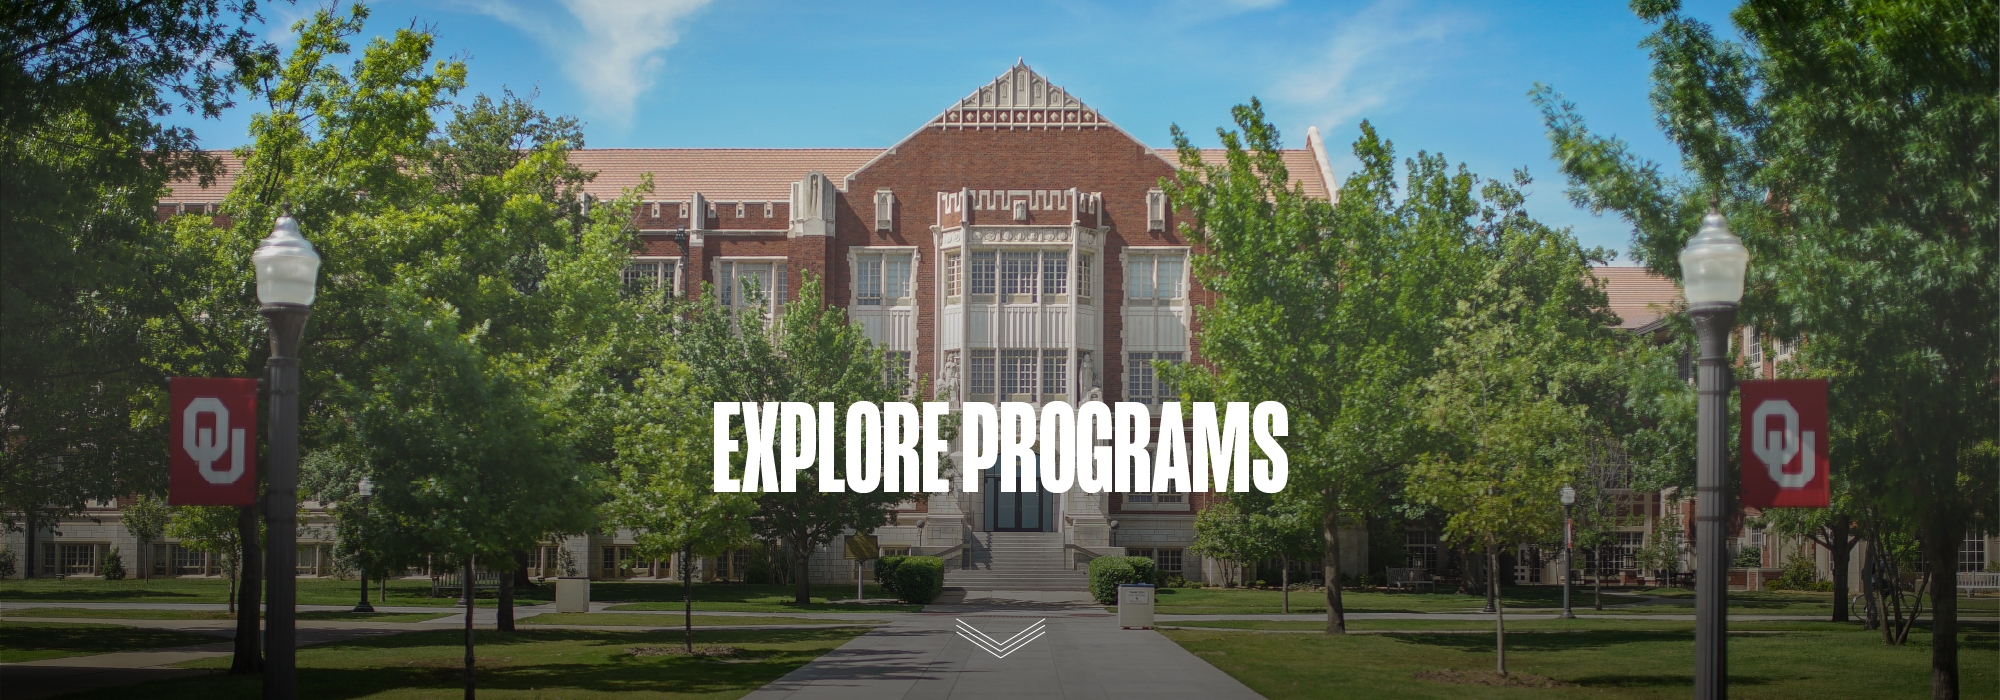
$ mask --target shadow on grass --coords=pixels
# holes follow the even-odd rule
[[[1610,674],[1575,678],[1568,681],[1582,686],[1593,687],[1644,688],[1667,687],[1692,687],[1695,677],[1691,674]],[[1728,679],[1729,684],[1749,686],[1770,685],[1771,679],[1759,676],[1747,676],[1731,675]]]
[[[483,629],[475,631],[475,647],[495,647],[565,641],[594,642],[599,646],[617,646],[668,645],[680,643],[685,637],[682,631],[659,631],[637,632],[585,630],[525,630],[509,633]],[[856,635],[853,629],[828,629],[710,630],[696,627],[692,636],[696,644],[777,644],[844,641]],[[315,649],[338,650],[420,648],[462,645],[463,629],[448,629],[375,637],[361,638],[315,645]]]
[[[476,684],[480,690],[536,690],[549,697],[561,697],[564,690],[612,693],[644,691],[701,695],[739,694],[762,686],[809,661],[810,653],[736,663],[663,657],[623,657],[610,663],[542,664],[530,666],[477,669]],[[372,696],[400,689],[432,689],[450,691],[464,686],[463,668],[441,662],[438,666],[353,669],[301,668],[298,672],[299,698],[315,700],[339,700]],[[147,697],[169,700],[251,699],[261,697],[261,678],[217,674],[106,690],[74,697],[97,698]]]
[[[143,588],[121,589],[82,589],[49,588],[40,590],[34,589],[7,590],[4,595],[8,602],[41,601],[73,602],[126,601],[137,599],[158,599],[169,602],[175,599],[200,599],[208,596],[193,592]]]
[[[9,650],[55,651],[78,653],[101,653],[216,643],[226,639],[216,636],[176,631],[93,624],[53,625],[11,623],[0,626],[0,647]]]
[[[1627,644],[1682,640],[1692,642],[1694,635],[1692,631],[1588,630],[1557,634],[1524,634],[1508,637],[1507,648],[1511,651],[1538,652],[1555,652],[1608,647]],[[1428,634],[1414,633],[1396,635],[1396,641],[1470,652],[1489,651],[1494,648],[1494,638],[1489,635],[1459,634]]]

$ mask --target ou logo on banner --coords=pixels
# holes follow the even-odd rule
[[[1826,380],[1760,380],[1740,383],[1744,419],[1740,438],[1742,449],[1743,506],[1758,508],[1787,507],[1826,507],[1829,503],[1828,465],[1825,460],[1825,441],[1828,434]]]
[[[176,505],[252,505],[255,501],[255,453],[257,386],[256,379],[179,377],[172,380],[169,475],[169,503]]]

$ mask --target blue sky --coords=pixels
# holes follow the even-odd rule
[[[1020,58],[1148,144],[1169,145],[1168,125],[1179,123],[1203,145],[1213,145],[1230,107],[1257,95],[1291,146],[1303,146],[1307,125],[1317,125],[1328,138],[1333,169],[1343,178],[1357,165],[1346,148],[1367,118],[1406,155],[1436,151],[1486,177],[1501,178],[1524,166],[1535,179],[1528,201],[1530,212],[1547,223],[1571,227],[1584,243],[1623,251],[1630,241],[1628,225],[1569,205],[1529,91],[1536,82],[1548,83],[1578,105],[1596,130],[1625,137],[1641,155],[1672,165],[1679,159],[1660,134],[1647,102],[1647,57],[1637,45],[1649,29],[1621,2],[1516,3],[1372,0],[1349,2],[1246,0],[1099,2],[1075,0],[981,4],[901,2],[786,3],[774,0],[388,0],[372,3],[371,36],[416,24],[435,28],[439,53],[469,60],[471,94],[538,90],[540,107],[584,119],[588,147],[887,147]],[[193,125],[209,148],[240,145],[254,105],[246,104],[220,118]],[[321,5],[266,6],[267,36],[285,46],[291,23]],[[1728,3],[1687,2],[1691,14],[1726,28]]]

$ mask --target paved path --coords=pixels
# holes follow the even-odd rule
[[[996,593],[930,606],[923,613],[903,615],[745,697],[751,700],[802,700],[920,698],[1115,698],[1231,700],[1260,697],[1248,688],[1152,630],[1120,630],[1114,617],[1096,606],[1068,600],[1053,601],[1034,594]],[[1043,632],[1001,659],[961,637],[956,627],[960,620],[1001,641],[1041,624]]]

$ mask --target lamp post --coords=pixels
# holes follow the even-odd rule
[[[366,540],[361,540],[361,528],[365,526],[365,520],[368,502],[372,495],[373,487],[372,481],[368,477],[363,477],[356,486],[360,501],[362,519],[356,527],[357,543],[356,552],[358,556]],[[376,612],[368,600],[367,565],[365,557],[356,557],[361,560],[360,573],[360,597],[358,605],[353,608],[351,612],[362,613],[371,613]]]
[[[1560,619],[1575,619],[1571,606],[1573,558],[1573,521],[1571,514],[1577,493],[1573,486],[1565,484],[1559,492],[1559,498],[1564,510],[1565,517],[1563,546],[1564,550],[1562,578],[1563,576],[1563,609]]]
[[[1728,338],[1741,297],[1749,254],[1738,238],[1731,234],[1722,215],[1713,210],[1704,217],[1701,228],[1679,253],[1688,312],[1696,327],[1699,350],[1697,380],[1698,399],[1697,442],[1696,596],[1697,602],[1695,697],[1699,700],[1721,700],[1726,697],[1726,555],[1724,540],[1728,503],[1725,482],[1727,400],[1731,385],[1727,364]]]
[[[263,687],[265,700],[291,700],[296,697],[295,625],[296,621],[296,507],[298,444],[299,372],[298,351],[315,292],[320,257],[302,236],[297,221],[287,213],[279,216],[269,237],[263,240],[252,256],[262,314],[267,319],[273,351],[267,363],[270,404],[267,462],[266,521],[268,529],[266,567],[268,599]]]

